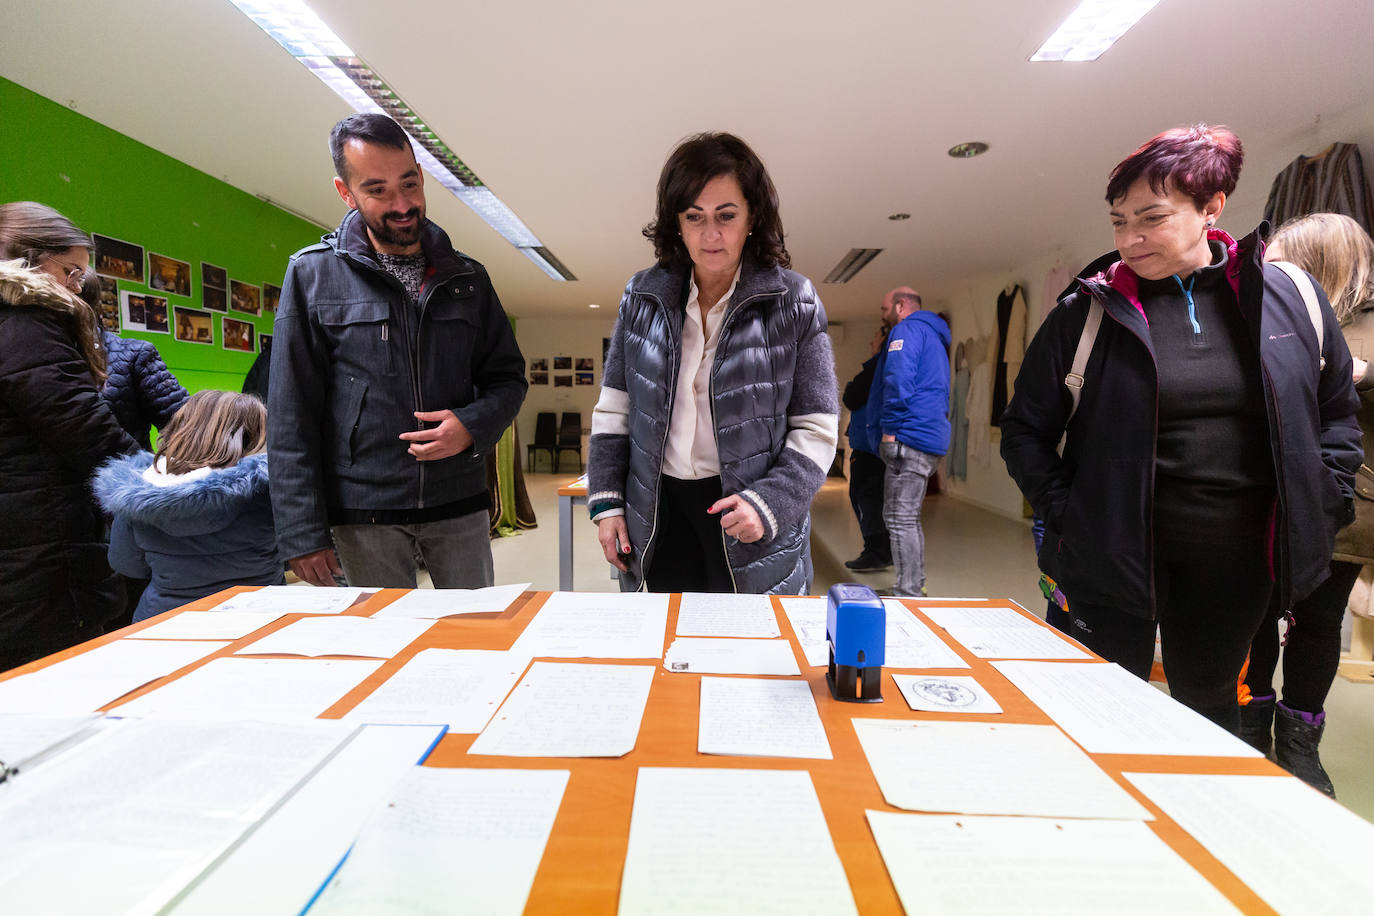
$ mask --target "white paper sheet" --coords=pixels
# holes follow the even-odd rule
[[[281,724],[126,721],[17,779],[0,804],[0,898],[7,913],[145,913],[157,910],[185,888],[349,738],[356,727],[332,722]]]
[[[264,636],[236,651],[235,655],[351,656],[389,659],[398,654],[433,625],[433,621],[426,619],[400,618],[381,620],[363,617],[347,616],[343,617],[311,617],[300,619]]]
[[[418,653],[345,716],[345,720],[374,723],[446,723],[452,733],[477,733],[483,729],[526,667],[528,660],[505,651],[479,650],[427,649]]]
[[[293,916],[300,914],[347,851],[370,814],[391,795],[399,780],[414,768],[442,734],[442,726],[366,726],[217,865],[173,905],[176,916],[241,916]]]
[[[669,595],[649,593],[587,593],[557,592],[550,596],[514,644],[512,650],[530,657],[577,658],[661,658],[663,653]]]
[[[923,622],[914,616],[903,604],[887,598],[884,603],[886,613],[885,648],[884,668],[915,669],[966,669],[971,667]]]
[[[275,722],[314,719],[379,668],[383,662],[368,660],[256,659],[231,657],[216,659],[180,678],[112,710],[112,715],[166,718],[243,719]]]
[[[1227,899],[1145,825],[1139,822],[1005,817],[916,815],[868,810],[866,817],[906,912],[1022,916],[1098,916],[1105,913],[1150,916],[1163,913],[1216,914],[1237,912]]]
[[[673,672],[694,673],[776,675],[800,675],[791,642],[778,639],[711,638],[677,637],[671,644],[664,657],[664,667]]]
[[[0,713],[58,714],[88,712],[113,701],[133,690],[176,671],[228,645],[223,642],[146,641],[121,639],[98,647],[35,672],[19,676],[0,683]]]
[[[530,582],[475,589],[416,589],[408,592],[395,601],[372,614],[372,619],[395,617],[407,617],[433,619],[459,615],[502,612],[525,591],[530,588]]]
[[[1118,666],[1113,664],[1085,664],[1019,661],[992,662],[997,669],[1090,753],[1257,757],[1262,755],[1252,747]]]
[[[781,636],[769,596],[749,594],[682,593],[676,627],[677,636],[775,638]]]
[[[801,647],[808,666],[819,667],[828,665],[829,651],[826,633],[827,600],[818,598],[781,598],[780,602]]]
[[[180,613],[143,630],[127,634],[126,639],[236,640],[244,637],[274,621],[277,617],[256,613],[227,612],[213,613],[188,611]]]
[[[100,716],[94,713],[57,716],[33,716],[17,714],[0,714],[0,778],[10,771],[22,772],[24,767],[40,758],[50,756],[59,749],[77,742],[79,738],[89,736]]]
[[[1287,914],[1367,912],[1374,897],[1374,872],[1365,863],[1374,844],[1374,826],[1296,779],[1284,776],[1164,774],[1126,773],[1129,780],[1276,911]]]
[[[915,675],[893,673],[892,678],[905,699],[913,710],[931,712],[972,713],[996,714],[1003,712],[1002,708],[990,694],[971,676]]]
[[[620,916],[684,916],[701,913],[747,913],[756,916],[840,916],[857,913],[854,901],[808,772],[727,769],[643,768],[639,769],[618,909]]]
[[[1050,659],[1089,659],[1090,655],[1052,629],[1042,625],[1009,608],[921,607],[922,612],[944,629],[958,642],[979,658]]]
[[[894,807],[918,811],[1087,818],[1152,819],[1149,813],[1054,726],[1043,725],[863,719],[851,720],[885,800]]]
[[[310,910],[310,915],[400,913],[463,913],[517,916],[522,913],[571,773],[566,770],[526,770],[414,768],[367,822],[345,862]]]
[[[272,613],[278,616],[289,613],[338,614],[352,605],[364,594],[372,594],[377,590],[352,587],[317,587],[305,585],[292,586],[267,586],[251,592],[240,593],[209,609],[213,612]]]
[[[698,752],[706,754],[834,759],[808,683],[802,680],[785,680],[703,677],[701,683]]]
[[[634,749],[649,690],[656,670],[653,666],[602,665],[573,663],[535,662],[467,752],[471,754],[526,757],[620,757]]]

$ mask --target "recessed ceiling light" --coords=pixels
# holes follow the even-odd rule
[[[587,306],[591,309],[598,309],[601,307],[600,304],[592,303]]]
[[[911,214],[903,212],[889,214],[888,219],[892,221],[902,221],[910,219]]]
[[[976,141],[972,141],[958,144],[952,147],[947,151],[947,155],[954,158],[971,158],[982,154],[988,151],[989,147],[987,143]]]
[[[1029,59],[1033,62],[1052,61],[1091,61],[1097,59],[1157,4],[1160,0],[1083,0],[1050,37]]]

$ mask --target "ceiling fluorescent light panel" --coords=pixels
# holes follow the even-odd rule
[[[341,41],[323,21],[300,0],[231,0],[235,6],[357,111],[383,113],[397,121],[410,137],[418,164],[442,186],[455,195],[507,241],[521,251],[546,274],[557,281],[577,279],[540,241],[536,235],[523,223],[395,92]]]
[[[1050,37],[1029,59],[1033,61],[1092,61],[1097,59],[1153,8],[1158,4],[1159,0],[1083,0]]]
[[[854,248],[844,255],[837,264],[824,279],[823,283],[838,284],[846,283],[850,280],[879,254],[885,249]]]

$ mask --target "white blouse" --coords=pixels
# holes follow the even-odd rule
[[[738,267],[730,286],[717,303],[703,317],[699,302],[699,288],[692,276],[682,333],[682,348],[677,386],[669,425],[662,473],[678,479],[695,480],[719,475],[720,469],[712,412],[710,380],[723,317],[738,283],[740,272]]]

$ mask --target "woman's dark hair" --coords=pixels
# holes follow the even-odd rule
[[[1218,192],[1230,195],[1236,186],[1244,159],[1243,147],[1239,138],[1227,127],[1196,124],[1186,128],[1176,128],[1157,135],[1117,165],[1111,174],[1106,191],[1106,200],[1110,205],[1123,198],[1135,182],[1144,177],[1155,192],[1163,196],[1170,185],[1191,198],[1199,210]]]
[[[658,184],[655,218],[643,230],[643,235],[653,243],[658,265],[668,267],[690,264],[690,257],[681,239],[678,227],[678,216],[691,206],[709,181],[725,174],[733,175],[740,185],[750,212],[751,233],[745,241],[744,254],[766,267],[791,267],[790,256],[785,247],[777,191],[761,160],[744,141],[729,133],[702,133],[687,138],[676,147],[665,162]]]
[[[183,474],[201,467],[221,468],[232,467],[248,455],[263,451],[266,443],[266,410],[261,400],[251,395],[219,390],[205,390],[193,394],[173,416],[159,436],[156,458],[166,458],[166,473]]]
[[[103,384],[107,376],[106,361],[95,311],[40,269],[39,264],[43,257],[64,252],[71,248],[92,248],[92,239],[58,211],[36,202],[22,201],[0,205],[0,260],[17,260],[33,274],[26,280],[25,301],[60,312],[66,316],[75,343],[97,385]]]
[[[352,114],[337,123],[331,131],[329,142],[331,156],[338,176],[347,183],[348,179],[345,149],[347,142],[352,139],[393,149],[411,149],[410,138],[395,120],[376,111]]]

